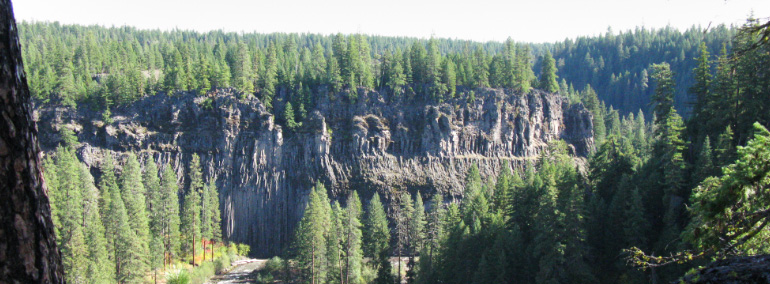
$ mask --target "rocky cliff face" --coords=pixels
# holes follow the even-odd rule
[[[301,217],[309,190],[316,181],[324,182],[332,198],[344,198],[349,190],[358,190],[364,200],[379,192],[387,202],[393,193],[405,190],[412,192],[419,191],[427,198],[439,191],[450,199],[462,198],[465,174],[472,163],[477,163],[482,176],[495,176],[505,159],[515,168],[521,168],[536,157],[549,141],[565,139],[576,157],[584,157],[593,147],[591,115],[582,105],[571,105],[562,97],[537,91],[524,95],[506,93],[498,89],[477,90],[476,102],[468,103],[464,97],[436,105],[414,102],[407,103],[380,93],[360,90],[358,99],[354,104],[339,96],[331,101],[327,95],[318,95],[315,108],[296,131],[284,130],[256,98],[239,99],[229,90],[219,90],[202,97],[186,94],[171,97],[163,95],[146,97],[131,105],[114,109],[112,123],[106,124],[101,119],[101,114],[87,109],[75,110],[41,106],[37,112],[43,150],[52,151],[59,141],[58,129],[65,127],[75,130],[81,143],[77,154],[99,176],[98,169],[104,155],[113,155],[118,162],[127,151],[136,151],[143,163],[150,156],[160,163],[174,168],[180,176],[180,183],[185,184],[187,167],[193,153],[201,157],[205,178],[215,180],[219,189],[225,236],[234,241],[248,243],[257,256],[277,254],[290,241],[293,230]],[[282,110],[280,99],[275,106]]]

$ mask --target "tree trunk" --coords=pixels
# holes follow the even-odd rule
[[[0,237],[0,283],[64,283],[62,259],[56,244],[47,191],[41,170],[36,126],[32,116],[32,107],[26,77],[24,72],[16,24],[10,0],[0,0]]]
[[[311,284],[315,284],[315,244],[313,244],[311,255]]]
[[[196,248],[195,239],[195,235],[193,231],[192,238],[192,264],[193,268],[195,265],[195,257],[196,253],[195,248]],[[195,224],[193,220],[193,229],[195,226]]]

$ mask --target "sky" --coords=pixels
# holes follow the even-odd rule
[[[740,25],[752,13],[759,18],[770,17],[770,0],[531,0],[527,1],[455,0],[271,0],[217,0],[213,1],[189,0],[14,0],[13,4],[17,21],[58,21],[64,24],[96,24],[108,26],[132,26],[142,29],[173,29],[194,30],[203,32],[221,29],[226,31],[267,33],[284,32],[333,34],[340,32],[344,34],[357,33],[390,36],[405,36],[423,38],[436,37],[466,39],[478,41],[503,41],[509,37],[516,41],[537,43],[562,41],[567,38],[604,34],[610,26],[615,33],[637,27],[658,28],[669,26],[683,30],[698,24],[702,27],[715,26],[722,23]]]

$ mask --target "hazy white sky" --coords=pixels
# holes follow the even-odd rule
[[[270,33],[268,32],[357,33],[397,36],[429,37],[434,36],[484,41],[493,40],[502,41],[511,36],[515,41],[534,42],[553,42],[578,36],[604,33],[609,26],[615,31],[624,31],[639,26],[659,28],[668,25],[682,29],[695,25],[742,24],[751,12],[761,18],[770,17],[770,0],[532,0],[526,1],[458,0],[381,0],[377,1],[361,0],[208,0],[14,0],[13,4],[17,20],[59,21],[63,23],[95,24],[120,26],[127,25],[145,29],[189,29],[201,31],[220,30]]]

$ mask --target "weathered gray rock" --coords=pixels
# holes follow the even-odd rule
[[[579,160],[593,148],[591,115],[582,105],[571,105],[561,96],[534,91],[527,95],[511,94],[499,89],[479,89],[474,104],[459,98],[436,105],[403,101],[378,93],[360,89],[358,102],[351,103],[339,96],[333,101],[321,92],[315,108],[296,132],[288,132],[275,123],[275,119],[256,98],[238,99],[231,90],[219,90],[204,97],[187,94],[172,97],[161,95],[146,97],[131,105],[113,110],[113,122],[108,125],[101,121],[101,114],[85,109],[77,111],[61,108],[41,107],[38,112],[42,148],[52,151],[59,141],[58,128],[68,127],[76,131],[81,142],[77,155],[99,176],[98,167],[105,154],[114,155],[118,162],[127,151],[136,151],[143,162],[151,155],[158,163],[171,165],[181,177],[180,183],[186,184],[185,174],[192,154],[197,153],[201,158],[205,178],[215,180],[219,189],[225,235],[232,241],[249,243],[256,255],[265,256],[277,253],[290,241],[293,230],[301,216],[309,190],[316,181],[324,182],[332,198],[342,198],[351,190],[358,190],[364,200],[370,198],[375,191],[381,193],[387,202],[397,190],[420,191],[427,198],[439,191],[451,200],[462,197],[465,174],[472,163],[477,163],[482,176],[495,176],[505,159],[515,168],[521,168],[534,159],[551,140],[564,139]],[[204,107],[206,98],[211,100],[211,108]],[[282,100],[276,100],[276,108],[282,109]]]

